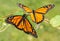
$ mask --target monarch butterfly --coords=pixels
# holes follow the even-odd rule
[[[54,4],[50,4],[42,7],[35,10],[32,10],[26,6],[25,6],[20,3],[17,5],[20,7],[28,13],[30,13],[30,14],[32,21],[36,22],[37,24],[43,21],[44,19],[44,13],[45,15],[48,11],[54,7]]]
[[[37,38],[38,37],[35,30],[34,29],[27,18],[25,17],[27,17],[25,13],[23,16],[19,15],[9,16],[6,20],[6,22],[14,25],[14,26],[20,30],[24,31],[25,33],[30,34]]]

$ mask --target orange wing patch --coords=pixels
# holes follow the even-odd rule
[[[37,23],[37,24],[43,21],[44,17],[43,14],[35,13],[35,17],[32,13],[30,14],[32,21],[33,21]]]
[[[7,18],[6,22],[9,23],[9,22],[17,25],[22,18],[21,16],[11,16]]]
[[[17,25],[17,28],[21,30],[23,29],[24,25],[23,26],[23,21],[21,21],[20,24]]]
[[[30,34],[35,37],[37,38],[37,36],[36,32],[28,20],[26,19],[25,14],[22,16],[18,16],[20,15],[9,17],[5,20],[7,21],[5,22],[13,24],[15,27],[16,25],[16,29],[17,28],[24,31],[25,33]]]
[[[35,16],[36,22],[37,24],[43,21],[44,18],[42,14],[36,13],[35,12]]]
[[[31,16],[32,21],[35,21],[35,17],[34,17],[33,13],[30,13],[30,18]]]
[[[17,16],[13,18],[12,21],[13,23],[17,25],[22,18],[21,16]]]
[[[29,21],[25,19],[25,26],[26,26],[28,32],[29,31],[30,33],[31,34],[34,35],[35,37],[38,37],[36,36],[36,31],[32,28],[32,25],[29,23]],[[29,25],[27,26],[27,24]],[[29,28],[28,27],[29,27]]]

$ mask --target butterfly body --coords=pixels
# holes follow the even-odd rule
[[[25,33],[30,34],[35,37],[37,38],[38,37],[35,30],[34,29],[27,18],[25,17],[28,17],[24,14],[23,16],[18,15],[10,16],[6,19],[6,22],[10,24],[14,24],[13,25],[20,30],[24,31]]]

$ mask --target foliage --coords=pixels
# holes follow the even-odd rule
[[[49,24],[51,23],[47,23],[43,22],[41,23],[40,24],[40,25],[36,31],[37,31],[38,37],[39,38],[35,38],[30,35],[26,34],[22,31],[17,29],[12,25],[9,25],[10,26],[7,25],[5,26],[8,26],[8,30],[7,28],[4,32],[0,32],[0,41],[60,41],[60,29],[56,29],[59,27],[55,28],[54,27]],[[60,15],[60,0],[0,0],[0,18],[1,18],[9,14],[18,15],[22,15],[24,11],[20,8],[18,7],[18,3],[21,3],[31,8],[32,9],[36,9],[45,5],[50,4],[54,4],[55,6],[56,7],[51,10],[46,14],[44,16],[50,20],[51,19],[57,15]],[[4,24],[2,24],[1,23],[2,20],[2,23],[4,23],[6,22],[1,19],[0,22],[0,26]],[[34,25],[33,26],[37,25],[34,23],[33,23]],[[37,28],[35,27],[34,27],[35,29]],[[30,22],[32,23],[31,20]],[[5,18],[4,19],[5,21]]]

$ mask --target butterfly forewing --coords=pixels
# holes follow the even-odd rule
[[[34,11],[36,12],[44,14],[48,12],[46,11],[48,11],[54,7],[54,5],[53,4],[49,4],[49,5],[44,6],[40,8],[39,8],[36,10]]]
[[[21,16],[14,16],[13,20],[12,18],[12,23],[18,25],[18,24],[22,18]]]
[[[18,3],[19,7],[26,11],[27,13],[31,13],[33,11],[31,9],[26,6],[23,5],[19,3],[19,5]]]

